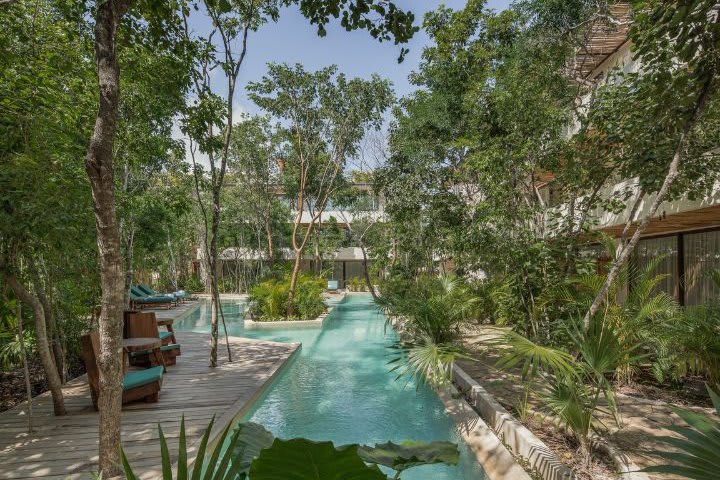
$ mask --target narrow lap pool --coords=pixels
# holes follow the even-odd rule
[[[456,432],[452,421],[444,411],[442,402],[430,388],[395,381],[395,374],[390,372],[387,363],[390,358],[388,347],[396,339],[394,331],[385,328],[385,317],[375,308],[370,295],[350,295],[338,304],[322,328],[260,329],[245,330],[241,318],[242,305],[237,302],[223,303],[229,335],[283,342],[302,342],[302,348],[299,354],[249,412],[247,419],[262,424],[277,436],[284,438],[303,437],[315,440],[331,440],[337,445],[349,443],[371,444],[391,440],[451,440],[461,445],[461,463],[454,467],[436,465],[412,468],[402,475],[403,480],[473,480],[486,478],[473,455]],[[209,306],[205,305],[175,324],[178,330],[201,332],[209,332]]]

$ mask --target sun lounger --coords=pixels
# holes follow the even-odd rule
[[[149,306],[164,306],[169,308],[177,304],[177,300],[174,296],[154,295],[147,295],[136,287],[131,287],[129,294],[130,299],[132,304],[142,309],[143,308]]]
[[[190,294],[189,294],[183,290],[181,290],[171,293],[163,294],[156,291],[146,284],[141,283],[137,285],[138,289],[150,296],[160,296],[164,295],[171,296],[181,301],[190,299]]]

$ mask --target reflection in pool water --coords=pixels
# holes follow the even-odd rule
[[[375,307],[369,295],[351,295],[338,304],[322,328],[244,329],[241,315],[244,306],[238,302],[224,302],[223,306],[229,335],[283,342],[302,342],[301,351],[249,413],[247,419],[262,424],[277,436],[284,438],[303,437],[315,440],[331,440],[337,445],[349,443],[371,444],[388,441],[417,440],[450,440],[461,444],[461,463],[455,467],[439,465],[417,467],[402,473],[403,480],[460,480],[481,479],[485,476],[472,455],[455,431],[454,424],[444,411],[442,402],[429,388],[395,381],[395,374],[390,372],[388,347],[396,338],[394,331],[385,327],[385,317]],[[178,330],[209,332],[209,306],[205,305],[175,324]]]

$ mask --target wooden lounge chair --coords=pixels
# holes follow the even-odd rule
[[[181,349],[179,344],[173,342],[174,335],[170,332],[160,332],[157,323],[156,317],[154,312],[145,312],[141,313],[128,313],[125,320],[125,331],[128,338],[160,338],[163,344],[160,349],[165,366],[176,365],[176,357],[181,354]],[[154,366],[158,364],[157,357],[152,355],[150,351],[143,352],[132,352],[129,357],[131,365],[138,366]]]
[[[163,377],[163,367],[159,366],[144,370],[134,371],[125,374],[123,378],[123,389],[122,400],[123,404],[135,401],[142,400],[150,403],[158,401]],[[99,386],[99,372],[97,364],[97,356],[99,352],[99,337],[96,331],[81,336],[82,354],[87,372],[88,382],[90,386],[92,400],[94,408],[98,410]]]

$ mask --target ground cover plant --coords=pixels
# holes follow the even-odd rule
[[[260,283],[252,288],[249,297],[248,314],[257,321],[302,320],[313,320],[326,311],[323,294],[327,285],[324,279],[305,274],[298,277],[295,295],[291,298],[289,294],[291,282],[290,276],[286,275],[276,278],[271,278]],[[288,304],[293,301],[293,317],[287,317]]]

